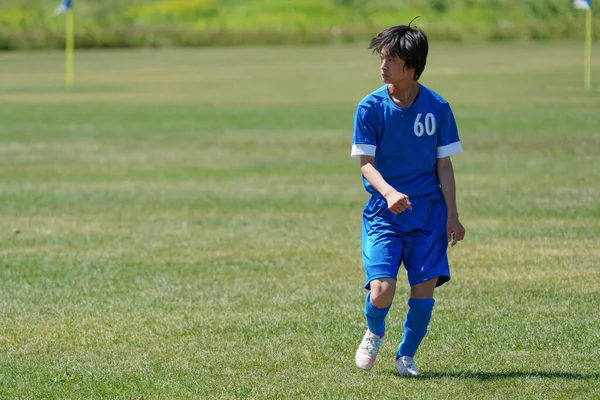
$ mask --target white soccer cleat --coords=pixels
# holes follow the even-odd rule
[[[415,377],[419,375],[416,364],[412,357],[407,356],[403,356],[396,359],[395,363],[397,368],[400,375],[405,376],[411,377]]]
[[[384,339],[384,336],[379,336],[374,334],[367,330],[356,352],[356,356],[355,358],[357,367],[364,370],[370,370],[374,365],[376,358]]]

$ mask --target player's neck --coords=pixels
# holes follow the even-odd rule
[[[417,80],[413,80],[405,84],[388,84],[388,90],[391,97],[394,102],[400,107],[406,108],[411,106],[419,94],[420,86]]]

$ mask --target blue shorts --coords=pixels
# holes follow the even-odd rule
[[[434,193],[410,198],[413,208],[396,215],[387,209],[387,201],[381,197],[374,196],[367,202],[363,215],[363,230],[362,239],[363,261],[366,273],[366,279],[365,288],[370,290],[370,282],[376,279],[389,278],[396,279],[402,262],[407,271],[410,286],[438,277],[437,287],[450,280],[450,273],[447,252],[448,245],[446,229],[447,223],[447,207],[441,189]]]

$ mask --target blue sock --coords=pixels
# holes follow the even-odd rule
[[[383,336],[385,332],[386,327],[385,322],[385,318],[387,315],[391,306],[391,305],[385,308],[378,308],[371,302],[370,291],[367,295],[365,303],[365,310],[364,310],[369,330],[374,334],[379,336]]]
[[[400,343],[396,357],[407,356],[414,357],[415,354],[419,346],[427,331],[427,328],[430,321],[435,300],[433,298],[417,299],[410,298],[408,302],[409,308],[404,325],[404,334],[402,342]]]

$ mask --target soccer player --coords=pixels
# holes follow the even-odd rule
[[[390,27],[377,35],[371,42],[369,48],[380,55],[380,72],[384,85],[367,96],[359,103],[355,118],[352,157],[359,158],[364,187],[371,196],[363,211],[362,248],[366,279],[365,289],[369,290],[364,309],[368,328],[356,353],[356,364],[360,369],[371,370],[386,333],[385,319],[394,297],[398,272],[402,263],[407,271],[410,291],[402,341],[399,346],[395,363],[400,375],[416,377],[419,373],[413,358],[427,331],[434,304],[434,289],[451,279],[447,255],[448,243],[453,246],[465,237],[465,230],[459,220],[456,201],[454,174],[450,156],[462,151],[455,120],[448,102],[435,92],[418,82],[426,63],[428,44],[426,33],[410,24]]]

